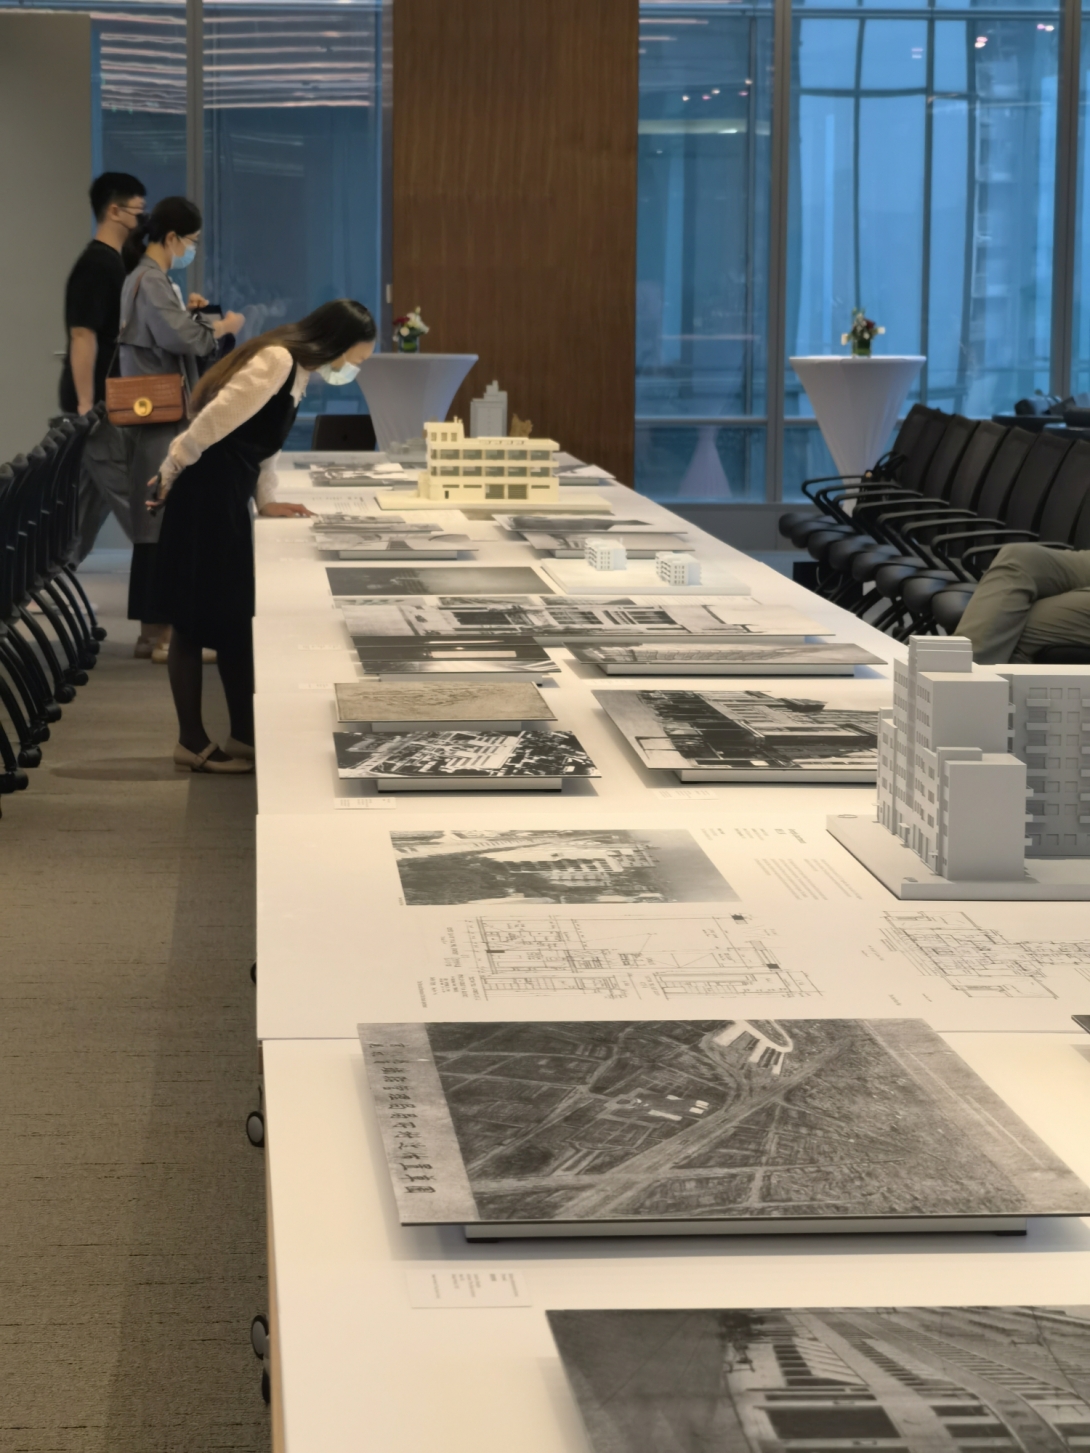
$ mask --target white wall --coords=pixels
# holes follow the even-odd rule
[[[0,463],[34,446],[45,432],[49,417],[57,412],[61,360],[54,355],[66,345],[63,315],[64,284],[73,262],[90,237],[91,221],[87,191],[91,178],[91,23],[88,15],[0,11]]]

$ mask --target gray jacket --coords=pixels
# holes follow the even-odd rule
[[[125,281],[121,301],[120,368],[123,377],[182,372],[191,391],[199,378],[196,360],[213,354],[218,346],[210,325],[187,311],[168,275],[150,258],[144,258]]]

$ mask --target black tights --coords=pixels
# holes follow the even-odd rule
[[[196,639],[175,627],[171,638],[168,657],[168,673],[179,724],[179,743],[188,750],[199,754],[210,742],[202,717],[202,647]],[[229,713],[231,737],[250,746],[254,741],[253,707],[254,673],[251,625],[246,621],[245,626],[220,639],[217,649],[217,662]]]

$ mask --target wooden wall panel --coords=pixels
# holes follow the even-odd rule
[[[509,394],[509,412],[533,420],[534,431],[632,481],[634,422],[636,162],[638,98],[638,0],[394,0],[393,284],[395,316],[419,304],[431,330],[424,343],[427,351],[480,354],[452,410],[468,421],[468,401],[496,377]]]

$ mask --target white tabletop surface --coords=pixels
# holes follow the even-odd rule
[[[552,821],[684,826],[701,842],[727,843],[721,871],[785,944],[815,945],[814,960],[835,961],[840,942],[866,945],[864,930],[891,900],[857,864],[828,869],[824,813],[867,810],[875,795],[869,787],[682,786],[672,775],[643,770],[593,699],[593,690],[647,689],[648,679],[607,678],[551,647],[561,673],[541,690],[601,767],[602,778],[557,793],[407,794],[346,811],[338,802],[377,802],[367,783],[338,781],[333,755],[334,683],[358,677],[356,658],[303,520],[257,521],[258,1017],[263,1053],[275,1301],[275,1381],[283,1399],[284,1446],[292,1453],[398,1453],[425,1448],[453,1453],[589,1453],[589,1446],[545,1323],[546,1308],[1084,1301],[1090,1270],[1090,1230],[1080,1221],[1034,1222],[1028,1238],[956,1237],[600,1241],[469,1246],[455,1228],[404,1230],[398,1225],[353,1030],[358,1020],[551,1016],[549,1001],[479,1006],[460,979],[431,971],[444,909],[403,909],[382,834],[398,827],[529,826]],[[1090,1179],[1090,1043],[1054,1020],[1051,1034],[953,1033],[948,1039],[1078,1174]],[[789,605],[890,663],[904,648],[772,571],[680,521],[701,557],[728,567],[769,604]],[[514,1267],[526,1277],[532,1305],[512,1309],[424,1310],[409,1305],[407,1270]],[[669,679],[670,689],[748,689],[888,705],[890,667],[847,679]],[[1008,919],[1007,938],[1086,938],[1073,926],[1081,905],[1027,905]],[[488,521],[469,521],[481,564],[533,563],[535,553]],[[286,469],[279,495],[330,510],[368,500],[367,490],[306,489],[307,476]],[[678,529],[678,519],[654,503],[617,487],[606,491],[617,515]],[[793,841],[778,870],[765,872],[764,846],[745,862],[744,837],[753,827]],[[862,1014],[869,989],[850,964],[841,987]],[[625,1017],[650,1017],[656,1005],[626,1006]],[[824,1012],[836,1011],[834,984]]]

